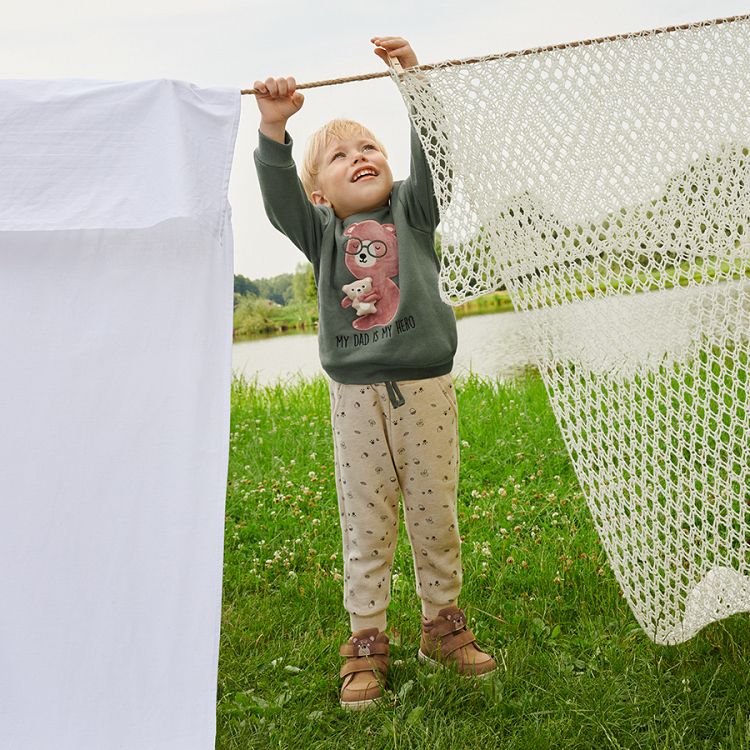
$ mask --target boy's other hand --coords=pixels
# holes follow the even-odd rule
[[[260,129],[266,136],[283,143],[285,126],[288,119],[300,110],[304,102],[304,95],[296,90],[296,82],[293,77],[281,78],[275,78],[269,77],[265,82],[255,81],[253,86],[256,91],[256,101],[261,114],[261,122]]]
[[[397,59],[403,68],[416,66],[418,63],[416,55],[408,41],[400,37],[388,36],[382,37],[372,37],[371,42],[376,45],[374,52],[388,64],[388,57]]]

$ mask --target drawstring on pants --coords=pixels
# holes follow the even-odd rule
[[[389,396],[391,403],[394,408],[397,408],[405,404],[405,400],[395,381],[386,381],[385,386]]]

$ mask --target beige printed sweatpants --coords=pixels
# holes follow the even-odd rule
[[[344,578],[344,605],[350,616],[352,631],[371,626],[386,629],[386,610],[390,600],[391,573],[399,523],[400,497],[403,497],[405,523],[413,555],[417,589],[424,617],[434,618],[440,609],[457,602],[462,580],[459,531],[456,511],[459,459],[456,395],[450,374],[434,378],[396,383],[405,402],[396,408],[391,387],[383,383],[363,385],[330,384],[332,421],[339,511],[343,540]]]

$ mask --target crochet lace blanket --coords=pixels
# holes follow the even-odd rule
[[[441,213],[443,298],[454,304],[505,286],[520,314],[595,523],[622,591],[645,632],[658,643],[681,643],[710,622],[750,608],[750,425],[747,376],[750,334],[750,22],[739,20],[459,65],[445,64],[426,72],[405,71],[397,80],[428,154]]]

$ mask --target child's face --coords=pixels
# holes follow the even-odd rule
[[[369,211],[385,206],[389,199],[393,184],[393,177],[386,157],[378,148],[373,141],[363,134],[359,134],[331,141],[322,153],[317,177],[319,188],[311,194],[312,200],[316,205],[330,206],[338,218],[344,219],[353,214]]]

